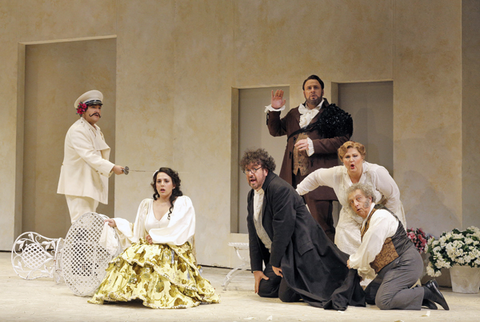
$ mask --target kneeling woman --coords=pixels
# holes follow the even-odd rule
[[[154,199],[147,198],[142,201],[138,209],[137,217],[133,226],[127,220],[118,218],[105,220],[110,226],[115,227],[125,251],[110,262],[105,278],[92,298],[88,302],[101,305],[105,301],[129,301],[137,299],[142,300],[144,305],[153,308],[186,308],[196,306],[202,302],[209,303],[218,303],[219,299],[209,281],[200,276],[192,247],[192,241],[195,231],[195,212],[190,198],[183,195],[180,189],[180,179],[177,173],[169,168],[161,168],[153,174]]]

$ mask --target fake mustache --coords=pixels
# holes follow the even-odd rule
[[[101,117],[102,116],[98,113],[92,113],[94,114],[90,114],[89,117],[91,117],[95,115],[99,117],[100,119]]]

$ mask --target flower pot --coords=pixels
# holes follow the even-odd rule
[[[420,279],[422,283],[422,285],[426,283],[431,278],[427,273],[426,268],[428,265],[429,261],[429,257],[427,253],[422,252],[421,255],[420,253],[423,263],[423,268],[422,273],[420,277]]]
[[[463,266],[455,265],[450,268],[451,281],[452,285],[452,291],[459,293],[479,293],[480,283],[480,268],[473,268],[469,266]]]

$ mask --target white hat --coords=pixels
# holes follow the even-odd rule
[[[81,95],[75,102],[73,107],[77,110],[79,103],[83,103],[87,105],[103,105],[103,95],[100,91],[96,90],[90,90]]]

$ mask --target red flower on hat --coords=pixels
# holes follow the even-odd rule
[[[82,102],[81,101],[78,105],[77,110],[77,114],[82,115],[87,109],[87,105]]]

